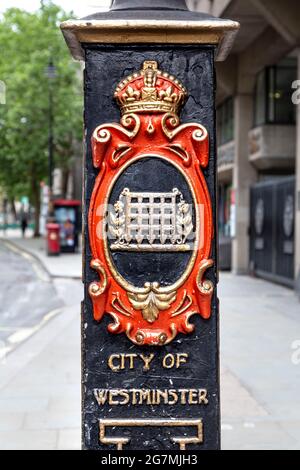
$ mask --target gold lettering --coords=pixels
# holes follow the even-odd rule
[[[186,363],[189,356],[187,353],[181,353],[174,355],[170,353],[163,358],[162,364],[164,368],[170,369],[176,367],[176,369],[180,368],[182,364]]]
[[[110,405],[119,405],[123,406],[129,403],[133,405],[140,405],[144,404],[149,406],[158,405],[162,403],[172,406],[178,403],[185,405],[206,405],[209,403],[208,396],[208,391],[205,389],[110,389],[94,389],[94,396],[99,406],[103,406],[107,403]]]
[[[120,396],[124,398],[124,400],[119,402],[120,405],[126,405],[128,404],[130,400],[130,396],[128,392],[125,390],[120,390],[119,393]]]
[[[182,365],[180,364],[184,364],[186,363],[189,356],[187,353],[179,353],[181,354],[177,354],[176,361],[176,367],[177,369]]]
[[[150,364],[153,359],[155,356],[152,352],[149,357],[145,356],[142,354],[140,354],[140,358],[143,360],[144,364],[143,369],[144,371],[148,371],[150,368]]]
[[[132,405],[136,405],[137,403],[137,394],[139,391],[140,390],[133,389],[132,392]]]
[[[192,389],[190,390],[189,391],[189,404],[198,404],[198,394],[197,390],[193,389]]]
[[[118,405],[121,403],[118,401],[114,401],[114,399],[113,398],[118,396],[119,392],[118,390],[110,390],[109,395],[109,402],[108,400],[109,405]]]
[[[94,391],[94,395],[96,399],[99,406],[101,406],[105,404],[107,400],[108,392],[108,390],[106,389],[95,389]]]
[[[125,370],[127,368],[131,370],[135,368],[136,364],[136,359],[140,359],[143,364],[143,370],[146,371],[150,370],[150,364],[155,356],[153,353],[148,356],[141,354],[138,355],[133,353],[131,354],[127,354],[121,353],[123,354],[113,354],[109,356],[108,361],[108,366],[112,371],[117,372],[121,370]]]
[[[207,405],[209,402],[207,398],[207,395],[208,393],[206,389],[200,389],[199,392],[199,404],[203,404]]]
[[[150,404],[154,405],[158,404],[157,401],[157,393],[155,392],[158,392],[154,389],[153,391],[152,389],[152,403]]]
[[[173,405],[177,403],[178,401],[178,395],[176,391],[177,390],[169,390],[169,397],[168,403],[169,405]],[[171,396],[173,399],[174,400],[170,399],[170,398]]]
[[[140,397],[139,404],[143,404],[144,401],[147,401],[147,405],[151,405],[151,391],[149,390],[141,390],[140,393]]]
[[[116,359],[120,359],[120,355],[118,354],[114,354],[110,356],[109,355],[108,364],[108,365],[112,371],[116,372],[120,370],[120,365],[116,366],[114,363],[115,358]]]
[[[137,354],[127,354],[125,357],[129,358],[129,367],[130,369],[134,369],[134,358],[138,357],[137,356]]]
[[[178,392],[180,393],[181,397],[181,404],[185,404],[187,403],[186,398],[186,394],[190,391],[187,389],[179,389]]]
[[[167,404],[168,404],[168,391],[166,390],[157,390],[157,397],[158,403],[156,404],[160,404],[160,399],[162,398],[164,399],[164,403]]]
[[[173,354],[169,353],[164,357],[163,362],[162,364],[164,368],[170,369],[174,367],[175,363],[175,358]]]

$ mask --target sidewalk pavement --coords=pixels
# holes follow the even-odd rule
[[[80,449],[80,346],[79,305],[66,308],[37,333],[0,363],[0,449],[19,450],[65,450]],[[79,286],[70,285],[74,293]],[[69,281],[74,284],[79,281]]]
[[[296,340],[300,340],[300,305],[293,291],[262,280],[222,273],[219,287],[221,328],[221,365],[222,437],[222,449],[300,449],[300,410],[299,401],[300,379],[300,365],[292,361],[293,347]],[[0,384],[0,449],[80,449],[80,300],[82,293],[79,280],[54,279],[55,286],[67,303],[61,314],[51,320],[29,340],[8,356],[1,365]]]
[[[44,237],[36,238],[32,238],[32,232],[28,230],[27,233],[26,238],[21,238],[21,231],[17,229],[18,230],[9,230],[3,237],[2,235],[3,240],[10,242],[22,250],[32,255],[39,260],[48,272],[52,278],[60,277],[77,279],[81,279],[82,275],[82,270],[81,265],[82,261],[82,257],[81,253],[69,254],[61,254],[58,256],[48,256],[46,252],[46,241]]]
[[[293,290],[265,281],[244,276],[239,277],[223,272],[219,288],[221,329],[221,360],[223,368],[222,397],[223,447],[233,449],[300,449],[300,403],[299,399],[300,381],[300,303]],[[225,379],[228,371],[230,376]]]
[[[8,244],[12,244],[13,250],[26,258],[32,265],[38,277],[43,278],[48,275],[48,282],[52,281],[58,297],[63,302],[59,311],[36,328],[36,332],[23,342],[11,353],[0,359],[0,449],[80,449],[80,369],[81,365],[80,352],[80,304],[83,298],[83,286],[80,280],[81,272],[81,254],[68,254],[53,258],[46,256],[44,239],[33,239],[29,231],[28,238],[22,239],[19,231],[11,231],[1,238]],[[45,299],[45,306],[50,303]]]

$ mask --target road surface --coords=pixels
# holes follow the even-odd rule
[[[12,350],[18,344],[29,337],[42,325],[49,319],[58,313],[64,304],[57,291],[50,277],[39,262],[32,256],[22,251],[5,241],[1,240],[0,245],[0,348],[2,355]]]

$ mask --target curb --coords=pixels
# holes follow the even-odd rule
[[[42,317],[41,321],[32,327],[27,327],[21,328],[17,330],[10,336],[4,341],[9,344],[0,350],[0,363],[6,359],[11,353],[15,352],[18,347],[28,341],[54,318],[59,315],[63,312],[64,306],[56,309],[52,310],[47,313]]]
[[[43,281],[50,282],[52,276],[44,264],[37,255],[30,251],[25,249],[16,243],[10,240],[0,237],[0,241],[5,244],[8,248],[22,256],[26,259],[31,262],[34,268],[36,267],[35,264],[39,266],[38,267],[47,277],[47,279],[43,278],[42,279]],[[41,279],[40,275],[36,271],[36,273],[40,279]]]
[[[76,276],[70,275],[71,276],[65,275],[61,275],[51,274],[44,262],[41,260],[37,254],[19,245],[17,242],[0,237],[0,241],[7,245],[11,249],[19,254],[24,257],[31,262],[36,272],[36,273],[40,279],[46,282],[50,282],[51,279],[64,279],[79,280],[83,280],[81,275]],[[41,272],[39,271],[43,271],[47,278],[40,276]],[[39,269],[35,269],[36,267]]]

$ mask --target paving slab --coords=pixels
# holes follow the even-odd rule
[[[226,273],[221,275],[219,293],[221,304],[221,361],[222,449],[300,449],[300,408],[299,401],[300,379],[300,366],[292,363],[292,341],[300,338],[300,313],[299,302],[292,291],[267,282],[246,277],[238,277]],[[82,287],[80,281],[57,279],[54,284],[60,296],[68,299],[62,311],[0,363],[0,386],[0,449],[80,449],[80,302]]]

